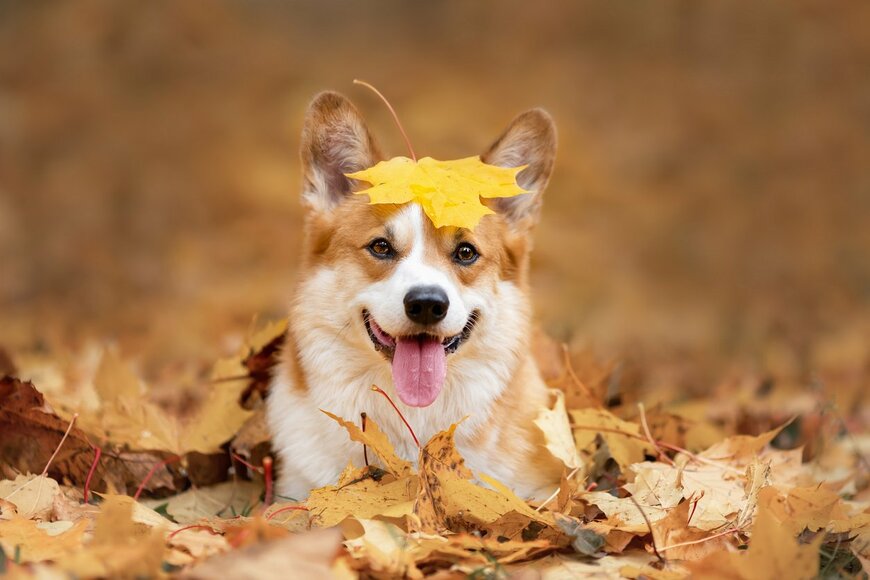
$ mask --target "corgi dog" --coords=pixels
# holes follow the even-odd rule
[[[481,157],[485,163],[505,167],[527,166],[517,176],[517,184],[529,193],[484,201],[496,213],[484,216],[474,231],[452,227],[436,228],[418,204],[370,205],[367,196],[354,194],[367,186],[345,175],[373,166],[384,158],[357,109],[342,95],[328,91],[316,97],[306,113],[301,144],[305,219],[303,252],[297,288],[290,308],[288,337],[265,404],[273,449],[281,461],[275,488],[280,496],[303,501],[311,490],[335,482],[349,462],[363,466],[363,445],[350,440],[345,430],[320,410],[325,410],[350,421],[360,421],[362,412],[377,423],[404,459],[416,461],[419,451],[398,414],[385,398],[370,389],[375,384],[390,395],[422,443],[457,421],[456,445],[471,470],[497,478],[523,497],[538,497],[556,488],[563,466],[544,448],[543,434],[533,422],[550,397],[531,353],[532,332],[528,277],[532,230],[538,219],[544,190],[555,162],[556,128],[549,114],[536,108],[520,115]]]

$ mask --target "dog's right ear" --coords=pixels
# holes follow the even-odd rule
[[[352,190],[352,181],[345,174],[367,169],[381,159],[379,150],[357,109],[343,96],[334,92],[323,92],[316,96],[310,105],[306,114],[301,141],[301,154],[303,178],[303,201],[316,210],[328,210],[339,204]]]

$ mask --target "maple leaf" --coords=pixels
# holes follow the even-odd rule
[[[448,226],[471,229],[475,228],[483,216],[495,213],[480,202],[480,198],[498,198],[511,197],[526,193],[516,182],[516,175],[526,167],[505,168],[484,164],[478,156],[455,160],[441,161],[428,157],[415,161],[406,157],[396,157],[379,163],[365,170],[347,174],[351,178],[367,182],[372,186],[357,193],[369,195],[371,204],[402,204],[410,202],[419,203],[436,228]]]
[[[383,462],[387,471],[400,478],[410,475],[412,467],[410,463],[398,457],[391,443],[373,420],[368,419],[366,431],[364,431],[355,424],[324,410],[320,411],[337,422],[346,429],[351,439],[367,445]]]
[[[696,562],[688,562],[687,565],[697,577],[738,578],[748,580],[759,578],[794,578],[799,579],[816,577],[819,569],[819,547],[823,539],[821,534],[813,541],[807,544],[800,544],[790,528],[777,518],[769,502],[764,497],[759,503],[757,516],[752,529],[749,549],[744,552],[733,552],[717,551]],[[769,487],[767,492],[761,495],[776,494]]]

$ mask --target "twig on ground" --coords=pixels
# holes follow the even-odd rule
[[[660,458],[670,465],[675,465],[672,459],[666,455],[658,443],[653,437],[646,418],[644,403],[639,402],[638,405],[642,427],[647,438],[650,443],[656,450]]]
[[[639,510],[650,531],[652,547],[655,555],[661,563],[665,563],[665,559],[661,555],[658,550],[654,533],[651,522],[642,507],[639,503],[633,496],[628,496],[631,500]]]
[[[361,428],[364,433],[366,429],[367,419],[367,415],[364,411],[361,414]],[[364,458],[365,466],[368,467],[369,463],[367,452],[367,445],[363,443]]]
[[[265,456],[262,461],[263,466],[265,493],[264,502],[267,507],[273,503],[273,473],[272,469],[273,465],[273,459],[269,456]]]
[[[100,447],[92,445],[95,454],[94,459],[87,474],[83,489],[83,500],[85,504],[89,504],[90,494],[90,489],[91,483],[102,454],[102,450]]]

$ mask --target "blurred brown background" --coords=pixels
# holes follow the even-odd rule
[[[229,348],[255,315],[281,317],[294,277],[299,245],[298,134],[305,105],[320,89],[339,89],[359,104],[388,153],[404,154],[401,141],[383,106],[351,79],[366,78],[390,97],[419,153],[452,159],[481,151],[516,113],[534,105],[550,109],[560,128],[560,154],[539,231],[533,274],[540,321],[553,335],[615,358],[640,357],[687,366],[690,386],[702,389],[737,361],[764,368],[782,366],[808,373],[834,359],[866,371],[870,297],[870,2],[779,1],[461,2],[97,1],[63,3],[3,0],[0,14],[0,343],[12,349],[62,345],[68,349],[89,339],[115,339],[151,373],[184,360],[209,358]]]

